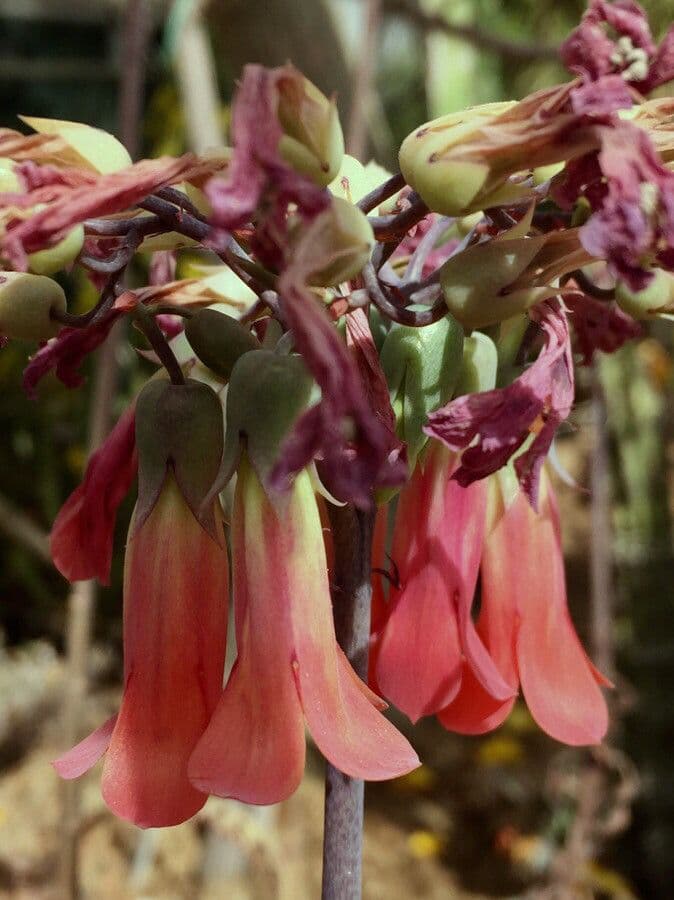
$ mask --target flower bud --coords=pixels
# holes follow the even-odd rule
[[[30,271],[38,275],[50,275],[62,270],[68,265],[74,261],[81,251],[84,241],[84,229],[82,225],[77,225],[69,231],[65,237],[53,246],[28,255],[28,266]]]
[[[20,181],[14,170],[14,160],[4,157],[0,157],[0,193],[18,193],[22,191],[22,186]]]
[[[472,143],[479,135],[480,129],[515,104],[507,103],[492,103],[443,116],[418,128],[405,139],[400,149],[399,160],[401,170],[408,184],[415,189],[432,210],[448,216],[463,216],[503,201],[505,196],[515,201],[529,192],[522,186],[504,184],[506,176],[485,154],[462,154],[463,145]]]
[[[297,241],[294,250],[296,259],[306,256],[307,283],[314,287],[326,287],[339,284],[357,276],[369,260],[374,244],[374,233],[367,218],[358,207],[339,197],[333,197],[329,207],[317,216],[306,229],[299,227],[296,232]],[[314,268],[310,263],[314,258],[317,262]]]
[[[259,348],[259,343],[249,330],[232,317],[208,308],[197,310],[187,322],[185,329],[185,336],[199,359],[207,367],[225,380],[229,380],[233,368],[238,359],[245,353]]]
[[[452,395],[460,372],[463,349],[463,329],[449,314],[436,323],[420,328],[396,325],[391,328],[382,348],[381,361],[391,394],[393,407],[396,414],[398,436],[406,442],[410,469],[414,469],[417,457],[427,440],[422,430],[428,414],[443,405]]]
[[[652,279],[645,289],[633,292],[625,282],[618,282],[615,293],[618,306],[625,312],[637,319],[646,319],[650,317],[671,312],[674,308],[674,275],[661,269],[654,269]]]
[[[560,289],[538,284],[527,285],[510,291],[506,290],[522,276],[546,243],[546,236],[510,240],[498,240],[475,245],[447,260],[440,270],[440,281],[448,308],[452,314],[466,329],[477,329],[498,323],[557,293]]]
[[[18,116],[23,122],[40,134],[54,135],[62,139],[64,147],[55,152],[55,160],[63,165],[83,167],[101,174],[107,174],[123,169],[131,164],[131,159],[126,149],[117,138],[103,130],[78,122],[54,119],[24,116]]]
[[[180,386],[163,380],[153,380],[147,383],[138,397],[136,409],[136,436],[139,466],[139,485],[136,512],[136,529],[140,528],[149,516],[157,502],[170,469],[188,506],[206,529],[217,541],[217,532],[213,503],[204,506],[204,501],[217,475],[223,451],[223,410],[217,394],[205,384],[190,379]]]
[[[279,151],[284,160],[297,171],[307,176],[320,185],[327,186],[335,177],[339,171],[344,153],[344,140],[334,97],[329,99],[312,83],[291,65],[286,65],[280,72],[278,80],[278,118],[284,132],[279,143]]]
[[[43,341],[55,336],[61,327],[51,316],[52,311],[62,312],[66,311],[66,298],[63,290],[57,282],[44,276],[3,270],[0,274],[0,334],[10,338],[35,341]]]

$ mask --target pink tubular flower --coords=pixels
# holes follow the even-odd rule
[[[424,460],[418,466],[400,496],[393,542],[392,557],[398,570],[399,584],[391,587],[390,610],[377,645],[376,682],[384,695],[413,720],[435,713],[452,701],[461,687],[463,661],[487,692],[502,701],[512,696],[513,691],[499,674],[476,632],[470,615],[483,541],[486,495],[484,482],[477,482],[464,489],[451,477],[455,464],[455,455],[439,444],[433,442]]]
[[[587,745],[600,743],[608,727],[607,706],[598,685],[609,684],[593,667],[579,641],[568,611],[557,504],[550,484],[544,475],[541,481],[540,511],[536,513],[520,490],[500,514],[497,523],[487,538],[482,561],[482,603],[477,629],[495,663],[510,686],[516,691],[519,683],[534,720],[550,736],[569,745]],[[446,729],[467,734],[480,734],[494,729],[506,719],[514,703],[514,698],[500,702],[487,694],[464,663],[464,676],[459,694],[451,704],[438,715]],[[502,503],[499,482],[493,477],[490,486],[494,505]]]
[[[137,456],[135,448],[135,405],[123,413],[109,436],[89,460],[83,481],[68,498],[59,512],[51,532],[50,542],[51,556],[56,567],[70,582],[97,577],[101,584],[109,584],[115,522],[118,507],[127,493],[137,471]]]
[[[268,804],[285,799],[296,789],[302,776],[305,758],[304,721],[324,756],[347,775],[379,781],[406,773],[419,765],[412,747],[380,713],[381,702],[356,676],[335,640],[320,518],[308,473],[300,472],[288,494],[271,503],[253,469],[244,458],[239,470],[233,519],[233,564],[238,658],[216,710],[189,763],[189,778],[198,790],[257,804]]]
[[[55,768],[63,778],[75,778],[87,771],[107,749],[102,778],[103,798],[115,814],[144,828],[175,825],[191,817],[205,804],[206,796],[191,785],[187,776],[187,760],[208,723],[221,691],[226,639],[228,572],[226,551],[211,538],[191,512],[170,474],[148,519],[136,530],[132,520],[126,558],[124,593],[124,693],[119,714],[55,762]]]

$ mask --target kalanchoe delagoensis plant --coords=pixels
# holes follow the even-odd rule
[[[75,778],[105,754],[102,792],[114,812],[143,826],[175,824],[195,814],[210,793],[257,803],[281,801],[298,786],[305,757],[304,724],[330,765],[354,780],[396,777],[419,765],[415,751],[382,713],[388,700],[413,720],[435,714],[447,729],[474,734],[492,730],[506,718],[521,688],[535,721],[552,737],[573,745],[600,743],[609,725],[602,679],[584,653],[567,612],[559,516],[545,464],[557,431],[574,407],[575,367],[640,335],[640,320],[674,314],[674,101],[647,93],[674,78],[674,30],[656,48],[641,9],[630,0],[595,0],[561,53],[575,80],[521,99],[455,113],[415,129],[399,150],[401,173],[388,176],[345,155],[336,105],[292,67],[246,66],[233,104],[232,148],[202,159],[190,154],[133,163],[113,137],[76,123],[26,118],[36,134],[0,130],[0,329],[3,339],[33,342],[23,382],[32,397],[49,371],[71,389],[82,383],[82,365],[120,319],[131,319],[149,346],[141,352],[159,368],[89,463],[83,483],[65,503],[51,533],[54,563],[67,578],[109,580],[115,518],[138,470],[139,494],[127,544],[124,592],[124,692],[119,715],[54,763],[61,775]],[[76,314],[54,276],[66,267],[79,267],[98,290],[97,303]],[[230,541],[237,659],[223,688],[229,585],[226,541]],[[187,245],[205,258],[184,278],[176,277],[175,254]],[[375,573],[373,627],[365,605],[371,571],[388,569],[388,590]],[[128,270],[138,254],[153,254],[146,284]],[[219,494],[235,481],[233,506],[224,526]],[[397,515],[387,562],[384,520],[392,504]],[[476,617],[473,594],[481,569],[483,602]],[[370,538],[377,505],[376,554],[370,560]]]

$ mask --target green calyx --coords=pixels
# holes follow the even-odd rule
[[[454,391],[461,368],[464,342],[463,330],[460,325],[452,316],[448,315],[436,323],[420,328],[394,325],[385,339],[381,353],[382,367],[387,379],[397,422],[398,436],[407,443],[410,471],[414,468],[417,458],[427,439],[423,431],[428,415],[449,400]]]
[[[223,410],[217,394],[205,384],[189,379],[182,385],[176,385],[162,379],[149,381],[138,396],[136,411],[136,439],[139,463],[139,487],[135,523],[137,529],[146,521],[158,498],[170,470],[190,510],[214,539],[218,540],[213,503],[206,507],[204,502],[217,476],[223,452]]]
[[[0,334],[10,338],[34,341],[46,340],[56,335],[61,326],[52,316],[53,312],[64,312],[66,308],[66,298],[63,290],[57,282],[45,276],[28,273],[5,271],[0,273]]]
[[[233,474],[240,460],[242,443],[245,443],[246,453],[261,482],[265,484],[274,465],[278,461],[282,445],[296,421],[309,404],[314,388],[314,383],[301,358],[296,355],[281,355],[265,349],[252,353],[247,353],[240,357],[232,371],[227,395],[226,438],[223,460],[216,486],[218,492],[222,490]]]
[[[225,380],[229,380],[233,367],[243,354],[259,348],[259,343],[252,333],[232,317],[208,308],[197,310],[187,321],[185,328],[185,336],[198,358],[206,367]]]
[[[477,331],[464,339],[463,354],[460,371],[453,395],[455,397],[491,390],[495,388],[498,364],[498,354],[496,346],[489,336]]]

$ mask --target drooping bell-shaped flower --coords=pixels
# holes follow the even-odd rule
[[[464,664],[489,694],[505,702],[514,692],[500,675],[475,630],[471,616],[471,610],[482,550],[485,518],[486,483],[477,481],[465,489],[450,477],[457,464],[456,455],[437,442],[433,442],[399,497],[392,551],[399,583],[391,586],[389,614],[377,644],[376,682],[383,694],[414,721],[422,716],[436,713],[453,700],[461,686]]]
[[[117,511],[135,476],[137,468],[137,456],[135,448],[135,405],[124,412],[103,444],[91,457],[82,482],[64,503],[54,523],[50,538],[50,550],[56,568],[72,582],[96,577],[102,585],[109,584],[115,522]]]
[[[105,801],[115,814],[145,828],[178,824],[195,814],[207,800],[187,779],[187,760],[207,725],[221,691],[225,652],[228,597],[228,567],[220,521],[214,502],[205,518],[206,528],[190,508],[200,503],[216,473],[222,450],[222,412],[218,398],[206,385],[188,381],[185,386],[152,381],[141,394],[136,408],[140,471],[139,498],[131,525],[125,561],[124,596],[124,692],[119,714],[55,762],[56,769],[64,778],[75,778],[89,769],[107,749],[101,786]]]
[[[305,759],[305,723],[322,754],[340,770],[354,777],[377,781],[405,774],[418,765],[418,758],[404,737],[381,714],[382,703],[357,677],[335,640],[321,521],[310,477],[306,471],[299,474],[286,494],[270,499],[253,467],[244,454],[239,466],[232,526],[232,557],[238,658],[216,710],[189,763],[189,777],[198,790],[257,804],[269,804],[286,798],[299,786]]]
[[[600,743],[608,726],[607,706],[598,685],[609,684],[591,664],[577,636],[568,611],[558,509],[547,475],[542,475],[538,513],[534,510],[524,494],[517,486],[512,472],[505,470],[490,481],[491,501],[490,520],[494,525],[486,540],[482,563],[482,598],[477,630],[500,672],[514,690],[520,685],[531,714],[539,726],[553,738],[571,745],[586,745]],[[492,730],[505,720],[513,706],[514,698],[500,701],[489,695],[464,664],[464,675],[458,696],[438,717],[448,730],[471,734],[480,734]]]

